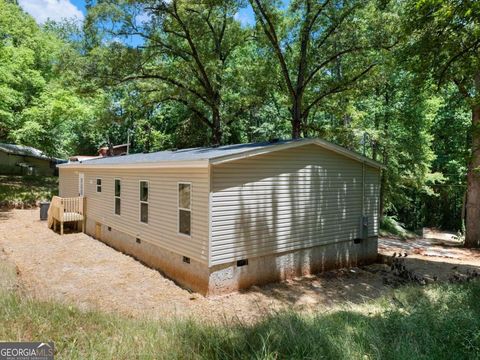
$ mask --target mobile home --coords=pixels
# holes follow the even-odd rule
[[[46,156],[44,153],[37,149],[32,147],[21,145],[0,143],[0,174],[5,175],[22,175],[45,176],[52,176],[56,175],[56,164],[63,162],[62,160]]]
[[[221,294],[260,284],[318,272],[327,269],[349,266],[375,261],[377,254],[378,217],[381,164],[351,151],[319,139],[296,140],[189,149],[103,158],[59,165],[59,197],[84,196],[87,233],[121,251],[130,254],[152,267],[157,269],[183,286],[203,294]]]

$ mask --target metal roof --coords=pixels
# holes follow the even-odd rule
[[[272,142],[251,143],[243,144],[227,145],[216,147],[203,147],[164,151],[149,153],[143,153],[86,160],[73,163],[59,165],[62,167],[97,167],[108,166],[106,167],[119,166],[157,164],[161,164],[165,165],[184,162],[206,161],[212,163],[216,163],[226,161],[231,161],[241,157],[279,150],[286,148],[310,144],[316,144],[359,161],[369,163],[373,166],[381,168],[382,164],[339,146],[320,139],[298,139],[294,140],[283,140]]]
[[[3,151],[7,153],[22,156],[28,156],[40,159],[50,160],[50,157],[47,156],[43,154],[43,152],[35,148],[27,146],[21,145],[12,144],[0,143],[0,151]]]

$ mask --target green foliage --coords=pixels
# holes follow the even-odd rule
[[[462,228],[462,213],[472,134],[470,108],[478,96],[470,71],[478,68],[478,6],[476,2],[426,0],[392,1],[291,1],[287,4],[280,1],[211,1],[196,3],[184,0],[167,1],[131,0],[89,2],[87,18],[81,26],[73,22],[48,23],[40,27],[12,1],[0,0],[0,142],[13,142],[33,146],[55,156],[94,155],[99,146],[130,142],[131,153],[210,145],[214,143],[239,143],[291,137],[296,123],[294,114],[300,112],[300,131],[303,136],[324,138],[354,151],[363,152],[387,165],[382,177],[382,214],[395,217],[409,229],[434,226],[457,230]],[[234,15],[249,3],[253,5],[256,17],[255,26],[242,26]],[[368,133],[367,144],[362,144],[364,133]],[[265,22],[266,18],[272,21],[271,28]]]
[[[393,291],[391,296],[361,305],[354,310],[346,307],[340,310],[322,313],[317,312],[310,315],[293,312],[283,312],[269,316],[254,324],[235,323],[213,324],[194,320],[160,321],[132,319],[91,311],[81,311],[75,307],[49,302],[41,302],[4,291],[0,291],[0,337],[5,340],[16,341],[28,338],[44,338],[54,341],[58,357],[72,359],[96,358],[217,359],[389,359],[472,359],[480,357],[480,282],[458,285],[440,285],[423,288],[403,288]]]
[[[403,54],[406,61],[416,73],[425,76],[430,76],[439,84],[453,82],[458,86],[460,91],[464,96],[473,98],[471,104],[479,103],[478,85],[475,85],[475,76],[477,76],[480,63],[480,6],[477,1],[433,0],[408,0],[404,8],[403,24],[406,37]]]
[[[401,237],[399,238],[405,239],[415,237],[415,234],[407,230],[404,225],[397,220],[395,216],[384,216],[381,221],[380,228],[380,235],[383,236],[392,236],[390,235]]]
[[[467,188],[466,225],[467,232],[466,241],[467,246],[479,246],[480,229],[477,210],[480,205],[480,177],[474,172],[480,163],[480,96],[480,61],[480,5],[475,1],[408,0],[402,9],[402,27],[404,38],[399,56],[408,69],[417,75],[420,80],[431,79],[438,87],[443,86],[448,90],[447,102],[455,87],[464,104],[457,104],[456,113],[447,108],[443,109],[449,120],[456,119],[455,125],[460,132],[452,144],[443,140],[443,144],[453,145],[452,154],[455,158],[451,164],[468,164],[467,177]],[[464,184],[451,184],[451,174],[462,172],[461,177],[465,177],[465,167],[460,165],[451,173],[443,193],[443,198],[451,198],[455,203],[452,207],[444,203],[444,219],[447,211],[464,207],[464,202],[457,199],[462,198],[460,186]],[[466,107],[470,108],[472,122],[467,132],[470,136],[466,145],[462,144],[465,138],[463,114]],[[463,160],[465,147],[472,149],[468,161]],[[458,210],[455,219],[447,225],[459,228]],[[453,196],[446,195],[445,191],[453,191]],[[445,225],[448,220],[439,220]],[[453,171],[446,166],[445,171]],[[452,185],[458,185],[453,190]],[[439,218],[437,213],[435,220]]]
[[[70,131],[79,128],[91,135],[94,130],[96,93],[92,96],[81,97],[73,90],[65,86],[62,76],[68,76],[68,72],[63,72],[62,64],[58,59],[67,60],[74,50],[69,43],[63,41],[57,36],[51,23],[46,29],[41,29],[30,17],[20,10],[18,6],[5,0],[0,0],[0,33],[2,37],[0,45],[0,142],[12,142],[33,146],[52,156],[67,156],[83,148],[77,137],[86,136]]]
[[[36,206],[37,201],[50,200],[54,195],[58,195],[58,177],[36,176],[0,176],[0,207],[22,207],[20,208]]]

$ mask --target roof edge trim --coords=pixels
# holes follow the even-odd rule
[[[164,168],[187,168],[204,167],[208,167],[209,163],[208,160],[195,160],[191,161],[174,161],[152,162],[147,163],[121,164],[102,164],[74,163],[61,164],[57,165],[58,168],[63,169],[123,169]]]
[[[319,139],[306,139],[295,141],[265,148],[256,149],[236,154],[228,155],[211,159],[210,162],[212,165],[216,165],[255,156],[292,148],[313,144],[324,148],[357,161],[380,169],[384,169],[385,165],[377,161],[368,158],[362,155],[344,148],[335,144]]]

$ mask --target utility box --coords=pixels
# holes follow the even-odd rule
[[[368,239],[368,233],[369,225],[368,216],[362,216],[362,220],[361,229],[362,239]]]
[[[48,219],[48,211],[50,204],[50,202],[40,202],[40,220],[42,220],[43,221]]]

